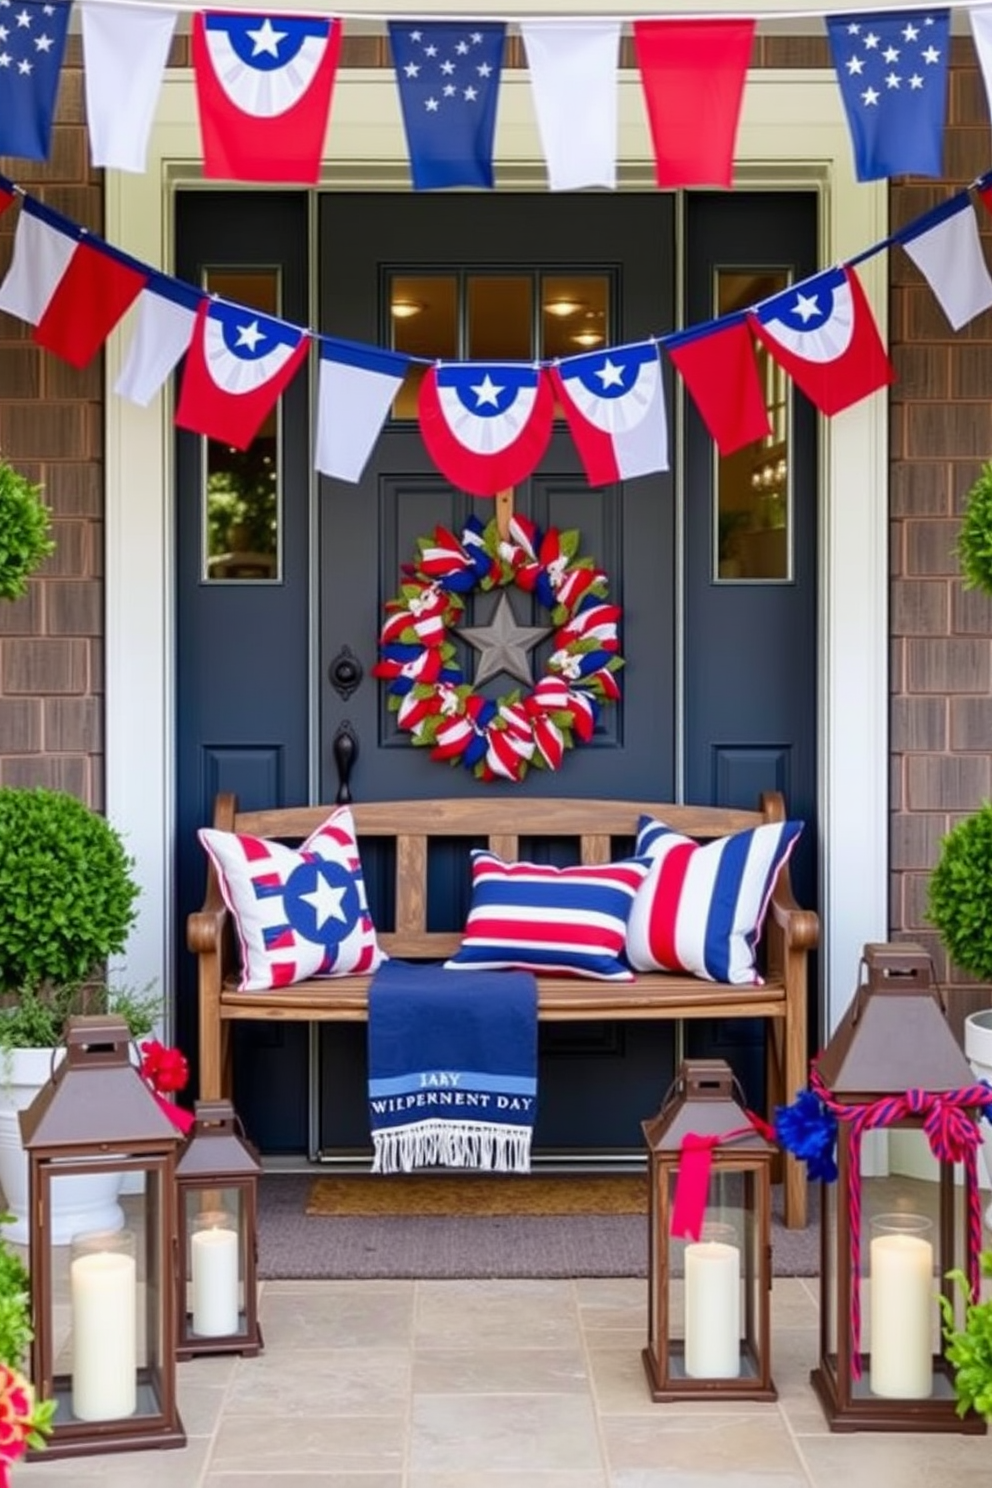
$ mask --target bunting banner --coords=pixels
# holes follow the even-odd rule
[[[341,24],[333,19],[219,12],[197,13],[193,17],[192,53],[206,177],[261,182],[296,182],[317,184],[341,42]]]
[[[550,371],[590,485],[597,486],[669,469],[667,425],[657,344],[649,342],[566,358]]]
[[[493,155],[497,106],[502,69],[506,25],[492,22],[454,23],[389,21],[389,34],[410,160],[413,186],[416,190],[452,187],[493,187]]]
[[[749,318],[753,329],[770,353],[820,411],[833,416],[895,380],[894,371],[881,340],[866,297],[853,268],[843,267],[823,272],[763,302]]]
[[[448,363],[429,368],[421,383],[418,406],[420,429],[426,448],[441,472],[459,488],[477,496],[493,496],[530,476],[543,456],[551,436],[555,400],[546,371],[528,364]]]
[[[864,181],[905,174],[940,177],[943,173],[943,137],[945,120],[950,37],[950,11],[942,10],[840,15],[827,19],[828,39],[852,138],[857,179]]]
[[[528,65],[539,133],[548,172],[548,187],[554,191],[594,187],[616,188],[618,125],[618,75],[621,26],[619,21],[600,20],[522,21],[520,27]]]
[[[992,170],[842,265],[819,272],[742,311],[642,341],[545,362],[445,362],[339,339],[216,297],[141,263],[33,198],[7,177],[0,176],[0,213],[19,200],[11,263],[0,285],[0,308],[34,327],[34,340],[76,366],[86,366],[124,315],[132,332],[115,391],[142,406],[149,404],[185,355],[175,424],[245,449],[306,358],[311,343],[320,350],[314,467],[335,479],[358,482],[408,370],[422,367],[417,415],[426,449],[447,479],[469,495],[492,496],[528,477],[540,462],[550,442],[556,395],[591,484],[600,485],[668,469],[668,425],[659,353],[666,351],[722,455],[768,438],[769,419],[755,358],[755,345],[763,346],[819,411],[832,417],[892,383],[895,375],[854,265],[897,246],[917,264],[955,330],[992,307],[992,285],[974,212],[992,208]]]
[[[50,140],[71,8],[70,0],[45,0],[18,0],[16,14],[12,0],[0,0],[0,154],[36,160],[47,160],[50,149]]]
[[[512,20],[522,43],[550,190],[615,187],[621,34],[631,31],[659,188],[732,187],[735,144],[758,21],[779,13],[717,13],[698,18],[537,17]],[[339,17],[192,8],[192,62],[206,178],[264,183],[319,183],[345,22]],[[820,14],[851,138],[856,176],[863,182],[907,174],[941,176],[951,41],[950,8]],[[493,188],[496,120],[510,20],[386,20],[414,189]],[[79,0],[91,163],[129,171],[142,171],[179,6],[127,0]],[[72,0],[0,0],[0,155],[47,161]],[[966,11],[987,93],[992,97],[992,9],[980,6]],[[352,13],[347,25],[368,20]]]
[[[147,6],[96,4],[79,0],[83,41],[86,112],[92,163],[99,167],[110,167],[141,174],[146,168],[147,147],[178,12],[152,9]]]
[[[747,71],[753,48],[755,24],[754,19],[686,21],[668,20],[634,21],[633,28],[635,51],[640,72],[656,160],[657,186],[672,189],[693,186],[732,186],[733,157]]]
[[[201,302],[187,353],[175,421],[178,426],[246,450],[306,355],[309,339],[305,331],[242,307],[215,301]]]

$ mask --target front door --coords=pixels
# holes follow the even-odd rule
[[[399,729],[373,672],[384,603],[398,592],[403,567],[439,524],[458,534],[471,514],[488,521],[495,504],[454,490],[428,458],[415,420],[419,363],[402,389],[359,486],[321,478],[311,512],[296,443],[289,448],[291,390],[268,455],[278,469],[279,532],[268,571],[214,575],[203,566],[202,478],[209,449],[181,435],[179,717],[183,832],[208,817],[212,790],[230,787],[255,806],[301,799],[299,730],[310,728],[312,796],[333,802],[346,775],[355,800],[501,791],[511,813],[533,794],[689,799],[752,806],[762,787],[784,788],[793,809],[811,818],[815,800],[815,457],[812,418],[801,410],[778,411],[774,442],[746,453],[758,482],[745,505],[690,410],[684,460],[672,430],[673,472],[592,490],[561,418],[537,472],[513,491],[513,508],[543,528],[577,529],[582,553],[605,571],[622,614],[622,702],[605,706],[593,741],[568,752],[558,772],[532,770],[523,784],[483,785],[466,770],[434,762]],[[318,202],[319,306],[308,322],[333,335],[404,350],[424,359],[525,360],[632,342],[674,327],[677,295],[676,198],[653,192],[607,196],[327,194]],[[543,1030],[538,1149],[578,1153],[635,1147],[642,1117],[655,1108],[675,1062],[673,1032],[663,1026]],[[238,1101],[262,1147],[348,1152],[366,1147],[363,1030],[325,1028],[309,1050],[299,1028],[246,1031]],[[814,267],[815,203],[810,197],[689,197],[685,209],[687,317],[695,322],[718,313],[761,272],[799,276]],[[274,198],[201,192],[178,217],[185,272],[275,264],[285,300],[298,270],[246,230],[250,213]],[[248,660],[256,627],[276,624],[291,650],[285,674],[271,676],[276,705],[240,700],[241,722],[222,740],[231,625]],[[313,665],[306,688],[296,676],[309,645],[297,608],[306,581],[291,559],[311,543]],[[692,1036],[747,1065],[738,1029],[715,1025]],[[509,597],[518,625],[548,625],[550,617],[516,588]],[[494,595],[471,596],[464,624],[484,628],[493,616]],[[187,848],[179,873],[194,905],[203,867]],[[309,1129],[303,1097],[315,1054],[318,1103]],[[478,689],[490,696],[518,684],[503,674]],[[467,871],[457,879],[456,917],[467,903]],[[474,652],[458,641],[466,676],[473,676]],[[664,361],[669,418],[676,408],[670,370]]]

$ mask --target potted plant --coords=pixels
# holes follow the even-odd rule
[[[9,1216],[0,1214],[0,1422],[4,1426],[0,1436],[0,1482],[7,1482],[7,1471],[29,1448],[42,1448],[50,1431],[55,1409],[55,1402],[37,1402],[30,1384],[22,1372],[27,1360],[28,1346],[33,1336],[28,1273],[20,1257],[2,1233]]]
[[[138,887],[123,842],[108,820],[71,795],[57,790],[0,787],[0,1049],[0,1183],[13,1218],[9,1236],[22,1244],[28,1236],[27,1163],[21,1146],[18,1116],[51,1075],[66,1017],[74,1013],[115,1011],[125,1016],[135,1036],[148,1032],[156,1020],[157,1003],[146,995],[112,990],[103,980],[106,958],[123,950],[134,918]],[[114,1228],[122,1223],[114,1174],[101,1183],[95,1177],[60,1181],[54,1223],[56,1243],[66,1243],[77,1229]]]
[[[41,487],[33,484],[6,461],[0,457],[0,599],[15,600],[23,596],[27,588],[26,579],[55,548],[50,535],[50,511],[41,501]]]
[[[988,1421],[992,1421],[992,1298],[973,1298],[966,1276],[959,1269],[949,1273],[949,1278],[957,1284],[965,1299],[964,1326],[958,1326],[952,1301],[942,1295],[939,1299],[943,1320],[943,1332],[946,1345],[945,1356],[954,1369],[958,1414],[964,1416],[970,1409]],[[982,1276],[992,1277],[992,1251],[984,1251],[980,1257]]]
[[[928,887],[927,919],[933,924],[952,960],[959,968],[984,981],[992,981],[992,803],[986,801],[976,812],[960,821],[944,838]],[[977,1078],[992,1083],[992,1009],[981,1009],[966,1016],[964,1028],[964,1051]],[[987,1118],[981,1122],[986,1166],[992,1176],[992,1123]],[[992,1225],[992,1204],[985,1218]],[[990,470],[989,492],[992,497],[992,466]]]
[[[965,588],[970,589],[976,588],[992,594],[992,463],[987,463],[969,491],[956,548]]]

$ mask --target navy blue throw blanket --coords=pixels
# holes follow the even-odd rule
[[[389,960],[380,967],[370,984],[368,1025],[370,1122],[374,1151],[373,1172],[396,1172],[431,1166],[468,1167],[498,1171],[528,1171],[536,1101],[537,1039],[537,989],[532,973],[513,971],[448,972],[439,963],[427,964]]]

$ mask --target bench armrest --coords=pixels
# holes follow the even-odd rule
[[[815,911],[803,909],[794,898],[786,869],[780,873],[771,897],[768,912],[774,922],[782,931],[785,944],[790,950],[805,951],[814,949],[819,941],[819,919]]]

